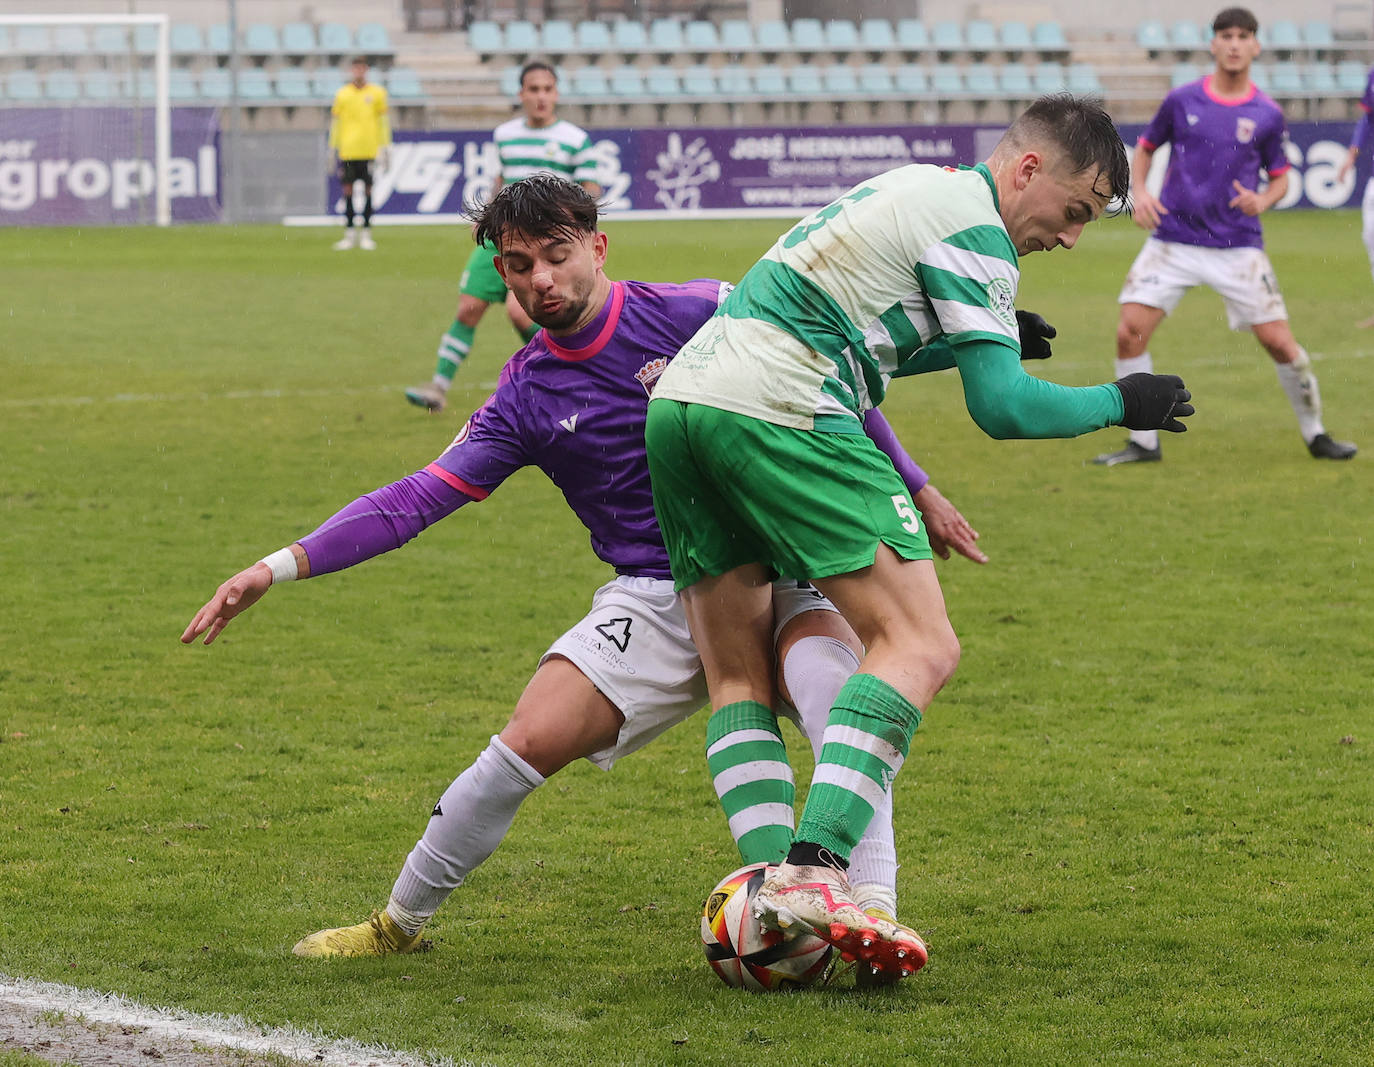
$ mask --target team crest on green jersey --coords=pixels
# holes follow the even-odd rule
[[[986,288],[989,308],[1008,325],[1015,326],[1014,290],[1010,281],[1003,277],[995,277],[989,281]]]

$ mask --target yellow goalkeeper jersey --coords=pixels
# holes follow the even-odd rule
[[[386,89],[368,82],[360,89],[350,81],[336,92],[331,111],[332,117],[329,143],[341,160],[371,160],[376,158],[380,148],[391,143]]]

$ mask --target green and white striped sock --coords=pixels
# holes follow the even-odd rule
[[[755,701],[742,701],[722,707],[713,713],[707,728],[707,760],[712,779],[744,863],[777,862],[785,856],[792,842],[794,787],[792,771],[773,710]]]
[[[434,380],[435,384],[446,390],[469,353],[475,334],[475,328],[464,324],[456,318],[441,339],[438,349],[438,358]]]
[[[912,737],[921,722],[922,714],[889,684],[872,675],[855,674],[842,686],[826,727],[821,755],[814,772],[796,839],[828,849],[847,861],[904,760]]]

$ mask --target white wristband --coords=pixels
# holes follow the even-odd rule
[[[298,565],[293,551],[289,548],[283,548],[263,558],[260,562],[268,566],[272,573],[273,584],[294,580],[298,577]]]

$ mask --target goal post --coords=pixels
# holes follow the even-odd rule
[[[49,29],[51,37],[32,59],[40,66],[46,63],[108,62],[119,57],[113,52],[101,52],[98,42],[94,48],[81,35],[82,48],[78,51],[63,52],[63,31],[69,28],[80,34],[83,28],[122,27],[128,31],[127,95],[116,94],[105,103],[141,110],[143,104],[140,93],[144,82],[140,38],[146,39],[152,46],[151,90],[153,150],[151,161],[140,158],[124,161],[134,169],[119,177],[131,186],[123,193],[142,197],[146,192],[140,177],[144,163],[151,164],[151,191],[153,199],[153,222],[164,227],[172,222],[170,181],[172,132],[170,98],[171,69],[170,56],[170,20],[168,14],[86,14],[36,13],[17,15],[0,15],[0,35],[11,39],[8,49],[0,48],[11,60],[24,57],[24,31]],[[90,105],[98,101],[82,95],[81,81],[73,80],[71,93],[55,91],[49,81],[47,90],[18,95],[11,89],[0,102],[0,111],[12,114],[23,111],[19,104],[54,107]],[[16,67],[4,72],[5,79],[10,78]],[[53,71],[66,68],[56,67],[44,73],[45,80]]]

